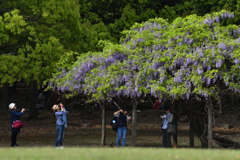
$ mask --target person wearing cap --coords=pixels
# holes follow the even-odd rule
[[[17,137],[17,136],[20,132],[20,129],[13,128],[12,126],[14,121],[19,120],[20,120],[20,118],[23,114],[25,111],[25,109],[23,108],[20,113],[16,112],[17,107],[15,103],[11,103],[10,105],[9,103],[9,108],[11,111],[11,132],[12,130],[11,139],[11,147],[16,147],[20,146],[16,143]]]
[[[165,106],[164,110],[166,114],[162,116],[159,116],[162,118],[163,122],[162,128],[163,142],[163,147],[171,147],[171,133],[168,133],[167,131],[168,125],[170,122],[171,124],[173,120],[173,116],[171,112],[170,113],[170,108],[167,106]]]
[[[59,147],[60,148],[64,148],[63,146],[63,142],[65,131],[65,124],[63,119],[63,115],[65,115],[69,112],[65,110],[64,106],[60,104],[61,105],[55,105],[51,108],[54,110],[55,114],[54,114],[56,118],[57,134],[57,136],[55,142],[55,146],[58,150],[58,145]]]

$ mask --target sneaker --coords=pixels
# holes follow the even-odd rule
[[[59,147],[56,147],[56,149],[59,149]]]
[[[62,146],[58,147],[61,149],[64,149],[64,147]]]

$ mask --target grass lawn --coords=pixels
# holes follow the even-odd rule
[[[236,150],[219,150],[213,149],[215,150],[191,149],[174,149],[152,148],[130,148],[132,147],[121,148],[73,148],[55,149],[54,147],[42,148],[22,148],[0,148],[0,160],[38,160],[42,159],[47,160],[51,160],[68,159],[73,160],[77,159],[84,160],[88,159],[97,160],[149,160],[154,159],[161,160],[231,160],[240,159],[240,151]]]

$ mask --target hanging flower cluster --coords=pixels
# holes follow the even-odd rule
[[[79,57],[79,61],[75,63],[72,69],[67,72],[63,70],[55,79],[53,87],[61,91],[77,91],[76,93],[90,94],[97,99],[105,99],[108,97],[125,96],[143,98],[148,94],[157,97],[179,98],[186,99],[193,97],[199,100],[206,99],[210,96],[218,98],[221,90],[229,89],[235,92],[240,92],[239,78],[240,78],[239,72],[240,52],[239,48],[240,38],[240,28],[235,25],[222,25],[228,20],[234,18],[234,15],[226,11],[206,15],[203,17],[192,15],[185,18],[178,18],[170,24],[165,19],[153,19],[141,24],[135,24],[130,30],[122,32],[127,36],[123,39],[121,44],[110,44],[105,47],[103,52],[97,53],[88,53]]]

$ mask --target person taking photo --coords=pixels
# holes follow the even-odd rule
[[[118,110],[120,111],[116,111],[114,114],[114,116],[118,118],[118,124],[117,137],[117,141],[116,146],[119,147],[121,138],[122,136],[122,147],[125,147],[125,139],[127,131],[127,122],[132,118],[126,114],[128,114],[128,111],[126,110]]]
[[[20,120],[21,115],[22,116],[25,111],[25,110],[23,107],[22,109],[20,113],[19,113],[16,111],[17,107],[15,103],[11,103],[10,105],[9,103],[9,108],[11,111],[11,132],[12,130],[11,139],[11,147],[16,147],[20,146],[16,143],[17,137],[17,136],[20,132],[20,130],[21,129],[13,128],[13,122],[18,121],[16,120]]]
[[[63,118],[63,115],[65,115],[64,117],[66,117],[66,113],[67,115],[68,111],[66,111],[63,105],[61,104],[57,105],[54,105],[52,109],[54,110],[55,114],[54,114],[56,118],[56,124],[57,132],[57,136],[55,142],[55,146],[57,149],[59,145],[59,148],[64,148],[63,146],[63,142],[65,131],[65,127],[66,123],[65,118]]]

